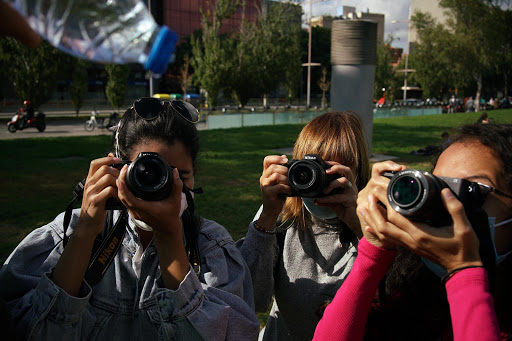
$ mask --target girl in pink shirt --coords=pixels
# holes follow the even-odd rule
[[[509,256],[512,249],[512,176],[512,125],[487,124],[462,126],[451,143],[439,156],[433,174],[437,177],[447,177],[463,179],[476,183],[483,194],[482,208],[488,216],[496,254],[496,310],[493,297],[490,293],[488,274],[483,265],[479,250],[480,243],[473,227],[467,217],[463,205],[449,188],[441,191],[441,199],[453,222],[450,226],[436,227],[410,220],[393,209],[389,204],[387,196],[389,177],[381,175],[386,171],[399,171],[407,168],[389,161],[373,165],[371,181],[358,195],[358,211],[364,236],[359,244],[357,257],[352,271],[325,312],[316,329],[314,340],[361,340],[368,332],[367,322],[376,290],[397,255],[396,246],[405,248],[445,269],[446,273],[442,281],[445,286],[449,307],[454,340],[498,340],[509,336],[512,324],[510,320],[510,282]],[[433,322],[429,320],[423,322],[427,326]]]

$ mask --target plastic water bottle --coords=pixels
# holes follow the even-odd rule
[[[158,26],[143,2],[139,0],[48,0],[44,1],[24,0],[8,0],[8,2],[26,18],[32,28],[48,41],[53,46],[76,57],[102,63],[141,63],[145,69],[157,74],[164,74],[168,64],[173,56],[178,35],[165,26]]]

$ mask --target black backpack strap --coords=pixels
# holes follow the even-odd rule
[[[293,224],[295,220],[294,219],[290,219],[283,221],[279,219],[278,220],[275,226],[276,236],[278,247],[278,257],[277,264],[280,264],[283,254],[285,240],[286,234],[288,230]],[[276,266],[274,269],[274,277],[277,278],[278,274],[277,274],[279,267],[280,266]]]
[[[493,241],[491,237],[487,213],[481,208],[476,208],[466,212],[467,216],[479,240],[479,252],[484,267],[488,273],[488,277],[490,291],[494,296],[496,276],[496,259]]]
[[[198,244],[198,239],[200,231],[202,227],[202,218],[197,214],[193,213],[192,209],[187,208],[184,212],[182,216],[182,221],[185,240],[185,248],[189,262],[192,266],[197,275],[199,275],[201,270],[200,265],[200,256]]]
[[[288,219],[283,221],[280,219],[277,220],[275,227],[277,241],[281,255],[284,247],[284,243],[287,230],[292,226],[295,220],[296,219]]]

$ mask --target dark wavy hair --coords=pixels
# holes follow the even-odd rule
[[[180,141],[186,147],[187,154],[191,157],[195,171],[195,161],[199,152],[199,141],[198,132],[194,124],[190,123],[180,116],[168,101],[162,101],[162,109],[154,119],[147,120],[139,116],[132,105],[124,114],[114,135],[110,147],[110,151],[115,154],[116,144],[116,134],[119,148],[119,155],[122,159],[129,160],[133,155],[133,151],[136,146],[148,141],[160,141],[172,146],[176,141]]]
[[[455,143],[465,143],[478,142],[492,150],[496,157],[500,162],[500,176],[504,183],[504,190],[512,194],[512,124],[504,124],[490,123],[486,124],[476,123],[460,126],[455,128],[452,134],[450,143],[442,149],[444,150]],[[509,288],[512,282],[512,256],[508,256],[502,263],[496,265],[495,292],[495,308],[500,326],[501,332],[512,335],[512,311],[510,307],[512,306],[512,293]],[[434,161],[434,166],[437,162],[437,157]]]
[[[493,151],[501,162],[501,175],[509,192],[512,192],[512,124],[498,124],[494,123],[482,124],[475,123],[473,124],[463,125],[455,128],[450,135],[450,141],[443,146],[443,148],[434,160],[434,168],[437,163],[440,154],[450,146],[456,143],[467,143],[476,141],[489,148]]]

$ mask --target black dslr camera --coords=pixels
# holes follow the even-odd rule
[[[289,168],[288,175],[288,183],[292,190],[291,197],[305,197],[316,198],[326,196],[323,192],[332,181],[340,177],[340,174],[326,174],[326,170],[332,167],[320,158],[317,154],[306,154],[302,160],[293,159],[283,165]],[[334,194],[334,191],[327,195]]]
[[[171,192],[173,184],[173,177],[172,172],[174,167],[168,165],[166,161],[157,153],[151,152],[141,152],[133,162],[129,161],[123,161],[119,163],[111,166],[120,170],[125,164],[129,165],[126,175],[126,183],[129,190],[138,198],[148,201],[159,201],[168,197]],[[124,207],[116,198],[111,198],[107,200],[106,209],[118,209]]]
[[[444,206],[440,194],[442,189],[449,188],[463,205],[466,212],[470,212],[481,207],[485,198],[482,194],[480,187],[477,183],[458,178],[442,177],[437,177],[429,172],[412,169],[407,169],[397,172],[386,172],[382,175],[391,179],[387,190],[387,196],[390,206],[395,210],[411,220],[423,222],[436,227],[445,226],[452,223],[451,217]]]

